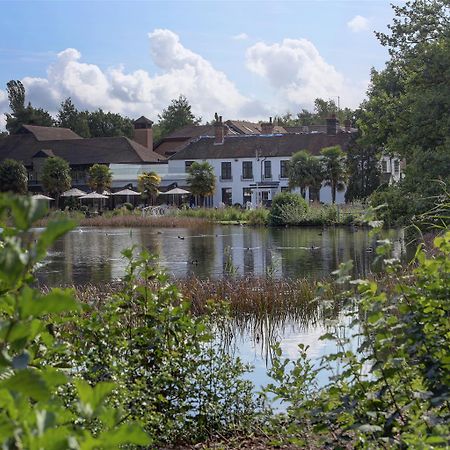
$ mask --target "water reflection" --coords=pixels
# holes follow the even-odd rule
[[[158,262],[174,277],[183,278],[195,275],[201,278],[218,278],[228,274],[227,263],[231,262],[236,276],[267,275],[292,278],[305,277],[322,278],[328,276],[341,263],[352,259],[354,263],[354,276],[364,276],[370,273],[375,255],[370,249],[376,247],[376,242],[366,230],[352,231],[346,228],[258,228],[223,226],[215,225],[202,235],[193,229],[174,228],[168,229],[142,228],[120,229],[78,228],[57,241],[38,273],[41,282],[50,285],[95,283],[108,282],[123,276],[126,264],[120,252],[132,246],[142,247],[159,256]],[[394,256],[401,259],[408,257],[402,230],[388,230],[385,235],[394,241]]]

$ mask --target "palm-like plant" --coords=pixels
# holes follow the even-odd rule
[[[108,166],[103,164],[95,164],[89,168],[88,179],[89,184],[92,189],[101,194],[104,190],[111,187],[112,181],[112,173]]]
[[[192,194],[200,196],[200,205],[203,206],[205,196],[211,195],[215,192],[216,182],[216,178],[213,167],[207,162],[194,162],[188,169],[188,174],[187,183],[189,184]]]
[[[158,188],[160,184],[161,180],[160,176],[155,172],[151,171],[149,172],[145,172],[138,177],[138,189],[147,204],[147,201],[149,201],[153,204],[155,199],[158,194]]]
[[[347,179],[345,155],[340,146],[333,146],[325,148],[321,149],[322,160],[321,158],[324,177],[327,185],[331,186],[332,202],[334,204],[336,200],[336,191],[344,188],[344,184]]]
[[[288,165],[289,187],[299,187],[302,196],[305,197],[306,193],[306,188],[311,187],[320,189],[323,178],[322,167],[319,159],[305,150],[301,150],[293,155]]]

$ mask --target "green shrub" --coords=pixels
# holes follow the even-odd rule
[[[126,202],[122,204],[122,207],[126,208],[128,211],[132,211],[134,208],[134,207],[131,203],[127,202]]]
[[[287,413],[283,420],[274,422],[279,430],[282,426],[286,437],[296,443],[304,442],[313,434],[319,441],[318,446],[330,448],[386,448],[393,449],[416,448],[424,449],[447,448],[450,444],[450,321],[450,231],[444,236],[435,238],[435,254],[428,258],[422,249],[417,252],[417,266],[411,277],[404,277],[400,266],[391,258],[385,259],[386,275],[382,282],[356,280],[357,291],[348,291],[344,296],[349,309],[349,328],[344,335],[339,327],[321,337],[333,341],[338,350],[323,358],[319,368],[314,368],[306,353],[307,347],[300,345],[300,359],[292,362],[281,358],[281,351],[277,347],[271,374],[275,381],[266,390],[287,403]],[[340,282],[348,281],[351,264],[347,264],[339,271]],[[379,255],[389,256],[390,243],[384,242],[376,249]],[[318,377],[331,375],[329,383],[322,388],[318,388]]]
[[[272,225],[277,225],[296,224],[301,222],[305,216],[308,210],[308,203],[299,195],[294,193],[284,192],[276,195],[273,200],[269,215],[269,223]]]
[[[42,233],[31,236],[33,224],[46,215],[46,209],[41,203],[28,197],[0,196],[0,220],[2,227],[0,235],[0,346],[2,350],[0,361],[0,444],[3,449],[14,449],[121,448],[124,444],[149,445],[151,441],[141,428],[131,421],[119,410],[107,405],[107,400],[117,385],[110,380],[92,384],[75,378],[76,368],[61,369],[59,364],[72,344],[63,340],[60,332],[65,322],[74,320],[81,308],[70,289],[53,289],[44,294],[32,287],[36,282],[33,273],[39,261],[43,259],[54,241],[74,227],[74,222],[67,220],[52,221]],[[66,386],[71,386],[71,396],[64,395],[67,390]]]
[[[250,210],[247,214],[247,220],[249,225],[256,226],[263,226],[268,224],[269,214],[269,210],[265,208],[258,208]]]

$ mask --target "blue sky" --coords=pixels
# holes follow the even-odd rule
[[[11,79],[22,79],[33,104],[55,112],[60,101],[69,95],[80,108],[94,109],[100,107],[133,116],[144,114],[155,120],[162,108],[181,93],[187,96],[197,114],[208,120],[216,110],[226,118],[244,118],[255,119],[310,107],[315,97],[335,98],[339,95],[343,106],[356,106],[363,98],[372,67],[382,68],[388,54],[374,36],[373,30],[385,30],[392,19],[392,10],[387,0],[369,1],[192,1],[159,1],[2,1],[0,20],[0,112],[7,110],[6,82]]]

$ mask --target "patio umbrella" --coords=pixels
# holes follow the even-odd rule
[[[137,196],[142,195],[138,192],[134,191],[130,189],[123,189],[123,190],[110,194],[116,196],[122,195],[123,196]]]
[[[175,195],[181,195],[190,194],[190,191],[188,191],[177,187],[162,193],[163,194],[173,195],[173,203],[175,203]]]
[[[81,199],[106,199],[109,197],[106,195],[100,194],[96,192],[92,192],[85,195],[78,197]]]
[[[46,200],[51,201],[49,200],[54,200],[54,198],[41,194],[36,194],[32,196],[33,199],[40,200]]]
[[[73,188],[69,190],[64,192],[61,196],[62,197],[80,197],[86,195],[87,193],[77,188]]]

